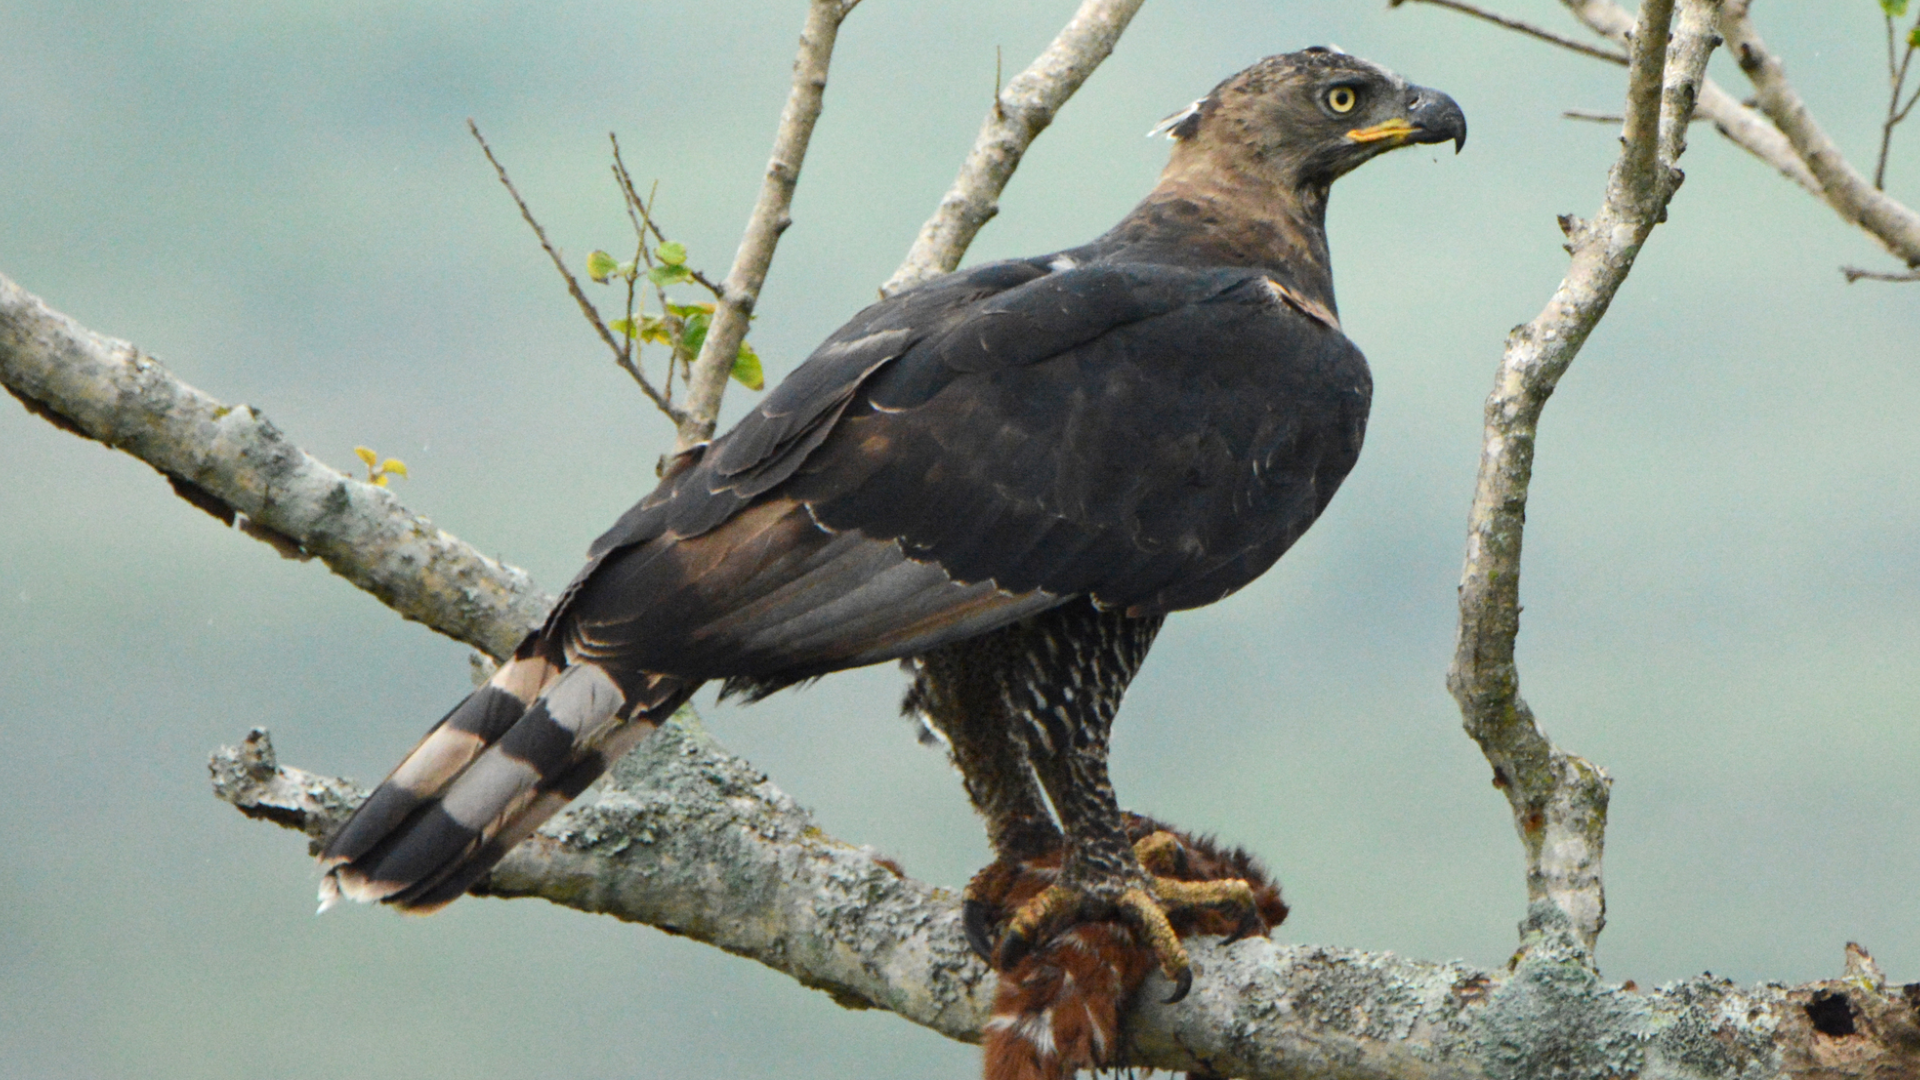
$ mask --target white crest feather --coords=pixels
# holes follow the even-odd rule
[[[1173,138],[1172,131],[1190,117],[1198,113],[1206,99],[1203,97],[1194,101],[1186,107],[1165,118],[1147,133],[1148,138],[1164,135]]]

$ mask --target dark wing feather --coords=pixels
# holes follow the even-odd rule
[[[1241,587],[1269,567],[1318,515],[1357,457],[1371,391],[1364,361],[1345,336],[1281,302],[1258,272],[1138,265],[1068,270],[1001,295],[979,306],[994,313],[925,340],[866,381],[862,408],[848,411],[782,490],[807,503],[826,527],[897,539],[912,557],[937,563],[960,581],[990,580],[1010,592],[1090,593],[1103,605],[1145,613],[1199,606]]]
[[[1258,271],[1133,264],[1074,266],[1055,272],[1034,260],[984,266],[872,306],[834,335],[732,432],[680,462],[659,488],[595,543],[589,565],[569,588],[545,632],[568,656],[681,679],[743,678],[756,688],[920,651],[984,632],[1079,594],[1142,613],[1206,604],[1245,584],[1271,564],[1319,513],[1358,452],[1369,390],[1364,363],[1346,338],[1279,301]]]

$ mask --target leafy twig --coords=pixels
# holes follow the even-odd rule
[[[657,190],[657,183],[644,201],[638,196],[632,177],[624,162],[616,135],[609,133],[614,160],[613,172],[626,200],[629,216],[638,235],[649,231],[659,243],[670,242],[653,215],[652,207]],[[722,286],[690,265],[687,269],[692,280],[703,287],[717,300],[722,296]]]
[[[617,364],[631,376],[642,391],[653,403],[677,423],[680,418],[679,413],[647,379],[632,358],[630,349],[617,341],[550,240],[471,117],[468,122],[470,131],[518,207],[523,218],[534,231],[543,249],[565,281],[569,291],[583,314],[610,350]]]
[[[1884,176],[1889,154],[1893,130],[1907,117],[1920,97],[1920,86],[1916,87],[1914,94],[1901,104],[1905,81],[1915,51],[1920,48],[1920,17],[1916,17],[1915,25],[1905,34],[1905,52],[1897,52],[1901,37],[1895,19],[1905,13],[1908,0],[1880,0],[1885,20],[1889,84],[1890,88],[1887,117],[1883,123],[1882,138],[1874,175],[1874,188],[1884,191]]]

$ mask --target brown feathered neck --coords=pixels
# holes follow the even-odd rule
[[[1135,258],[1187,264],[1246,266],[1267,270],[1283,284],[1336,312],[1325,228],[1327,185],[1297,181],[1259,159],[1246,143],[1203,137],[1175,141],[1171,157],[1155,189],[1102,239],[1101,246],[1113,245]]]

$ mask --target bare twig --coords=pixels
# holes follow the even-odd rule
[[[676,450],[683,450],[712,438],[725,388],[781,233],[791,224],[790,206],[813,128],[820,114],[831,56],[839,26],[858,0],[810,0],[790,92],[781,116],[763,185],[728,276],[718,295],[717,307],[697,360],[688,373],[686,415],[678,426]]]
[[[1615,124],[1622,124],[1625,118],[1623,114],[1589,110],[1570,109],[1562,111],[1562,118],[1585,122]],[[1704,118],[1695,115],[1690,122],[1698,122]]]
[[[1905,82],[1916,47],[1913,37],[1909,35],[1904,53],[1897,50],[1901,36],[1892,14],[1889,10],[1883,14],[1885,20],[1889,85],[1889,101],[1887,115],[1882,126],[1882,138],[1876,164],[1873,183],[1876,190],[1884,190],[1884,176],[1894,129],[1904,121],[1916,102],[1920,100],[1920,87],[1916,87],[1914,95],[1908,98],[1904,106],[1900,104]],[[1916,27],[1920,27],[1920,18],[1916,18]]]
[[[1704,83],[1696,109],[1698,116],[1712,121],[1720,134],[1817,198],[1826,199],[1820,183],[1802,161],[1784,135],[1758,111],[1740,102],[1710,79]]]
[[[1695,114],[1713,122],[1721,135],[1770,166],[1814,196],[1825,199],[1822,188],[1783,134],[1762,114],[1738,101],[1709,77],[1702,84]],[[1612,0],[1562,0],[1575,16],[1592,31],[1623,46],[1627,44],[1634,24],[1633,16]]]
[[[1819,127],[1787,81],[1779,64],[1764,48],[1746,15],[1746,3],[1728,2],[1719,26],[1742,69],[1758,89],[1758,111],[1742,105],[1711,80],[1703,82],[1696,111],[1713,121],[1722,134],[1829,204],[1843,219],[1865,230],[1910,266],[1920,265],[1920,215],[1875,189],[1853,169]],[[1617,42],[1625,42],[1633,26],[1633,17],[1611,0],[1561,0],[1589,28]]]
[[[653,205],[658,183],[645,200],[639,197],[631,175],[624,163],[617,137],[610,133],[614,163],[612,167],[616,180],[622,191],[626,202],[628,213],[636,232],[644,239],[644,234],[650,232],[659,243],[667,242],[667,238],[654,216]],[[718,299],[722,294],[722,286],[689,264],[687,270],[692,280]]]
[[[1869,280],[1889,282],[1901,282],[1920,281],[1920,270],[1904,273],[1888,273],[1872,271],[1853,267],[1842,267],[1842,273],[1849,284],[1862,280]]]
[[[1038,58],[999,92],[964,164],[935,214],[923,225],[906,258],[880,290],[887,296],[954,269],[980,229],[998,212],[998,199],[1029,146],[1111,51],[1144,0],[1084,0],[1071,19]]]
[[[498,178],[516,203],[523,218],[534,231],[542,247],[567,285],[569,291],[584,315],[610,350],[617,365],[627,372],[643,392],[660,410],[677,423],[681,417],[662,394],[656,390],[633,361],[630,348],[617,341],[549,239],[473,120],[469,118],[469,129],[495,170]]]
[[[161,472],[187,501],[287,553],[319,557],[328,568],[406,617],[497,657],[508,654],[525,634],[542,621],[553,600],[535,588],[524,572],[487,557],[403,507],[391,491],[345,476],[306,454],[250,405],[228,406],[187,385],[129,343],[94,334],[0,276],[0,382],[33,411],[61,427],[137,457]]]
[[[1547,398],[1628,275],[1637,253],[1680,184],[1677,160],[1714,36],[1718,0],[1679,0],[1645,0],[1634,36],[1620,157],[1610,175],[1605,203],[1593,222],[1562,218],[1573,256],[1568,273],[1540,316],[1511,333],[1487,407],[1484,443],[1460,592],[1460,624],[1455,658],[1448,679],[1469,733],[1483,749],[1509,802],[1526,854],[1530,914],[1523,949],[1541,948],[1559,926],[1568,929],[1581,950],[1590,951],[1606,920],[1601,868],[1609,780],[1598,767],[1551,744],[1518,691],[1514,651],[1520,612],[1518,589],[1525,508],[1538,421]]]
[[[1459,0],[1411,0],[1456,11],[1580,54],[1624,66],[1628,64],[1630,58],[1623,53],[1591,46],[1526,22],[1499,14]],[[1397,8],[1410,0],[1389,0],[1389,7]]]

